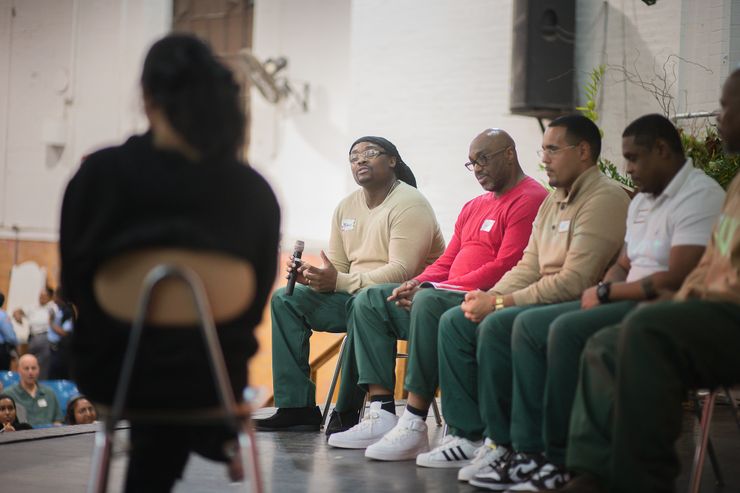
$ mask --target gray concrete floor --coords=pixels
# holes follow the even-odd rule
[[[478,490],[456,481],[456,470],[418,468],[411,462],[384,463],[365,459],[362,451],[334,449],[327,446],[323,434],[309,433],[257,433],[257,440],[266,492],[405,492],[470,492]],[[84,491],[89,472],[94,425],[47,430],[36,430],[0,436],[0,490],[4,493],[60,493]],[[702,492],[740,492],[740,470],[737,459],[740,454],[740,434],[727,406],[719,406],[715,412],[712,435],[726,483],[725,488],[715,487],[712,470],[707,461],[703,477]],[[175,491],[180,493],[245,491],[244,484],[229,483],[224,466],[193,455],[182,480],[177,485]],[[109,492],[120,492],[126,463],[126,429],[117,433],[118,449],[113,459]],[[677,446],[684,464],[689,465],[692,457],[695,419],[686,412],[684,433]],[[435,443],[443,435],[430,416],[428,422],[431,442]],[[676,487],[679,493],[687,490],[688,473],[686,465]],[[268,415],[274,410],[264,409],[256,413],[258,418]],[[20,441],[21,433],[30,439]]]

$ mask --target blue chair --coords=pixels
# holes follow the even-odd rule
[[[46,380],[40,382],[40,383],[49,387],[54,391],[62,413],[64,414],[66,410],[67,404],[71,398],[79,394],[79,391],[75,383],[69,380]]]
[[[19,376],[17,372],[9,371],[2,371],[0,374],[0,381],[2,384],[4,389],[6,389],[12,385],[18,384],[19,380]]]

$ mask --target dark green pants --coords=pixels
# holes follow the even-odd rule
[[[620,322],[626,314],[636,306],[636,302],[626,301],[597,306],[587,310],[580,310],[580,300],[525,311],[515,318],[511,347],[513,355],[513,390],[511,436],[512,444],[517,451],[530,452],[545,452],[550,462],[564,466],[571,409],[577,384],[580,356],[589,337],[604,327]]]
[[[297,284],[292,296],[286,296],[284,288],[278,289],[273,295],[271,301],[272,333],[272,352],[273,380],[275,403],[276,407],[302,407],[315,406],[315,385],[310,379],[309,354],[309,340],[313,330],[339,333],[347,331],[347,312],[352,303],[353,297],[346,293],[318,293],[305,286]],[[346,362],[354,357],[351,350],[352,344],[348,337],[343,365],[347,368]],[[358,390],[353,397],[361,403],[364,396]]]
[[[385,300],[399,284],[386,284],[371,287],[358,293],[349,311],[349,317],[355,357],[343,371],[337,410],[344,411],[348,410],[352,388],[359,384],[365,392],[369,384],[376,384],[393,391],[395,384],[396,350],[398,340],[408,340],[409,355],[404,388],[428,400],[433,399],[438,383],[437,346],[437,329],[441,315],[452,307],[459,306],[464,298],[464,293],[432,289],[421,289],[414,295],[411,312]],[[353,381],[351,367],[354,363],[357,368],[358,379]]]
[[[443,413],[451,434],[473,440],[478,440],[484,435],[493,439],[500,444],[510,444],[509,430],[511,403],[511,384],[512,380],[510,343],[513,324],[516,316],[531,307],[511,307],[492,313],[478,324],[468,321],[458,306],[445,312],[440,319],[438,339],[439,371]]]
[[[684,302],[665,302],[641,308],[630,314],[620,326],[613,326],[599,332],[589,340],[584,351],[572,416],[567,461],[569,468],[598,475],[615,493],[672,492],[680,468],[674,445],[680,435],[682,416],[681,402],[685,399],[687,389],[740,383],[740,360],[737,356],[737,349],[740,345],[740,305],[692,300]]]

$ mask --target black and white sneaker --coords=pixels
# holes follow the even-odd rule
[[[509,461],[484,469],[477,474],[468,482],[472,485],[481,488],[497,491],[505,491],[520,483],[528,481],[537,471],[545,461],[543,454],[536,454],[516,453],[510,457]]]
[[[546,462],[535,472],[529,480],[519,483],[509,488],[508,492],[528,492],[549,491],[556,490],[563,487],[570,479],[569,473],[564,469],[548,462]]]

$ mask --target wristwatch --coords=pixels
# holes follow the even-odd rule
[[[496,296],[494,302],[494,311],[500,310],[504,308],[504,300],[503,296]]]
[[[610,294],[611,282],[599,282],[597,286],[596,291],[597,297],[600,303],[605,304],[610,302]]]

